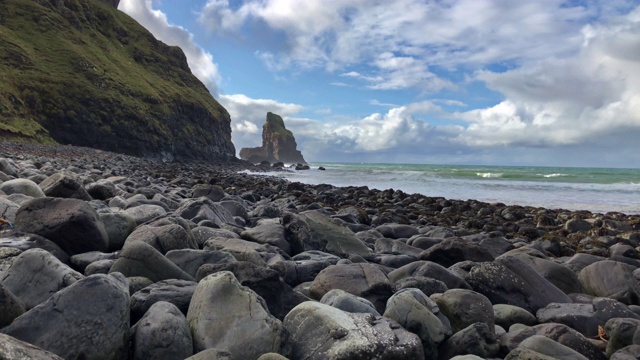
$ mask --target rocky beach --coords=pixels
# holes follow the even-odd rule
[[[0,216],[7,222],[0,233],[0,359],[526,359],[567,359],[616,360],[640,358],[640,216],[617,213],[600,214],[428,197],[395,190],[301,184],[274,177],[249,175],[238,170],[268,170],[245,163],[168,162],[79,147],[0,143]]]

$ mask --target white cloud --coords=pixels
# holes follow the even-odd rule
[[[220,81],[220,77],[217,65],[214,61],[211,54],[203,49],[194,42],[193,35],[187,30],[182,27],[170,24],[165,13],[158,10],[153,10],[153,0],[121,0],[119,4],[118,9],[126,13],[137,21],[154,35],[159,40],[169,45],[178,46],[182,49],[186,56],[188,64],[192,72],[198,79],[204,83],[212,94],[217,95],[217,88]]]

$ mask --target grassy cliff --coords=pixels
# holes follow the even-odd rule
[[[1,0],[0,6],[0,137],[4,138],[87,146],[139,155],[171,154],[178,157],[202,159],[233,157],[235,152],[231,140],[230,118],[227,112],[210,94],[202,83],[192,75],[181,49],[161,43],[129,16],[98,0]]]

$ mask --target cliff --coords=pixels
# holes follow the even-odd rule
[[[211,95],[206,88],[191,72],[181,49],[162,44],[133,19],[116,9],[118,0],[2,0],[0,4],[0,124],[0,138],[86,146],[135,155],[172,157],[207,160],[235,159],[235,149],[231,141],[230,115]]]
[[[262,146],[254,148],[242,148],[240,152],[240,158],[253,163],[259,163],[263,161],[267,161],[271,163],[280,162],[292,164],[307,164],[300,151],[297,150],[297,144],[291,131],[286,129],[282,117],[276,114],[269,112],[267,115],[265,124],[263,125],[262,142]]]

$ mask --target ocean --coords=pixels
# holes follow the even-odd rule
[[[409,193],[418,193],[428,196],[463,200],[474,199],[488,203],[499,202],[509,205],[522,205],[554,209],[583,210],[600,213],[619,212],[630,214],[640,214],[640,169],[552,167],[443,165],[341,163],[311,163],[311,170],[290,172],[273,172],[267,174],[283,177],[289,180],[310,184],[329,184],[337,186],[365,186],[382,190],[391,188]],[[326,171],[317,170],[321,165]]]

